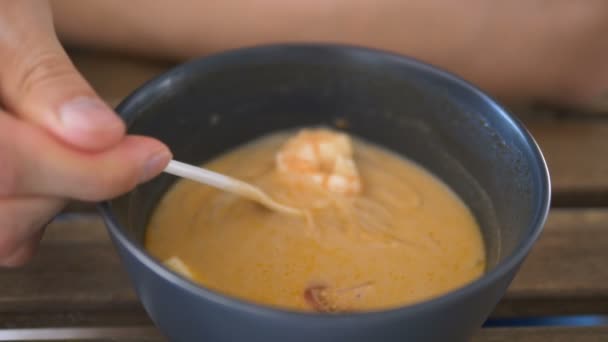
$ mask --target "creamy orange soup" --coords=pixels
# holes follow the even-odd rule
[[[352,138],[352,159],[357,170],[348,177],[350,181],[337,184],[346,188],[336,192],[328,191],[328,179],[317,182],[294,182],[277,168],[277,153],[292,134],[278,133],[263,138],[225,154],[208,163],[204,167],[253,183],[284,204],[308,210],[308,219],[270,211],[256,203],[188,180],[179,180],[163,198],[150,221],[145,242],[147,249],[170,267],[201,285],[228,295],[262,304],[297,310],[329,312],[378,310],[417,302],[442,294],[472,281],[483,273],[485,266],[484,248],[479,227],[469,209],[446,185],[418,165],[384,149],[357,139]]]

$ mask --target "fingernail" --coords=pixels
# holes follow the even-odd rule
[[[146,161],[140,183],[143,183],[148,181],[155,177],[162,172],[172,158],[172,154],[166,151],[162,151],[153,155]]]
[[[120,124],[117,116],[105,103],[98,99],[90,97],[78,97],[62,105],[59,110],[59,115],[61,122],[65,129],[77,131],[91,131],[103,129],[107,129],[107,125],[115,125]]]

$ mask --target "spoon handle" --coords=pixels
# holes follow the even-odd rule
[[[237,192],[242,185],[240,181],[216,172],[174,160],[171,160],[164,171],[165,172],[177,176],[199,182],[232,193]]]
[[[301,211],[281,204],[276,202],[258,188],[247,183],[219,173],[214,172],[210,170],[174,160],[171,160],[165,169],[164,172],[177,176],[185,178],[205,184],[225,191],[239,195],[258,202],[272,209],[294,215],[300,215]]]

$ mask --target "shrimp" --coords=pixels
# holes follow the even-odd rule
[[[362,186],[359,173],[353,159],[353,150],[350,138],[345,134],[331,131],[327,129],[306,130],[306,128],[287,141],[276,156],[276,164],[279,172],[300,180],[308,181],[320,186],[331,192],[346,195],[355,195],[361,192]]]
[[[334,313],[351,311],[357,306],[357,302],[374,290],[374,283],[370,281],[347,288],[338,289],[329,287],[325,285],[312,285],[307,287],[304,291],[304,299],[309,306],[315,311],[323,313]]]

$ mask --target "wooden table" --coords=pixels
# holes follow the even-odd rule
[[[553,180],[554,204],[545,231],[504,298],[493,313],[492,319],[523,317],[574,315],[608,315],[608,116],[560,116],[549,114],[521,115],[525,123],[538,141],[548,161]],[[0,271],[0,340],[21,338],[31,340],[46,338],[151,341],[163,341],[162,337],[147,317],[132,290],[100,218],[86,204],[71,207],[50,225],[36,258],[24,268]],[[74,52],[76,64],[106,100],[114,104],[138,85],[168,67],[162,64],[118,57]],[[608,341],[608,325],[579,327],[566,326],[482,328],[475,338],[475,342],[521,341],[582,342]]]

